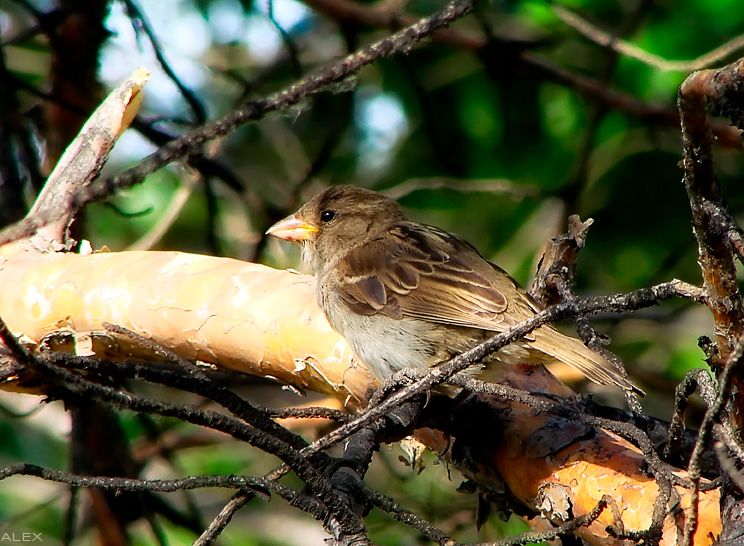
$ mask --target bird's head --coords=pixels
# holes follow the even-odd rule
[[[404,219],[403,210],[397,202],[379,193],[355,186],[344,185],[330,187],[319,193],[304,205],[294,214],[274,224],[266,233],[284,240],[303,243],[303,258],[317,271],[325,265],[330,265],[346,255],[349,251],[378,237],[392,225]]]

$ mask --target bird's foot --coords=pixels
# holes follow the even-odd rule
[[[381,384],[371,397],[368,407],[374,407],[393,393],[404,387],[408,386],[412,384],[426,373],[414,368],[405,368],[400,370],[385,380]]]

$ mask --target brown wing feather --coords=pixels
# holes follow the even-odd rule
[[[339,265],[344,273],[342,277],[342,299],[357,313],[369,315],[380,312],[396,318],[408,316],[445,324],[499,331],[515,321],[504,319],[508,299],[485,275],[493,272],[486,267],[485,273],[477,272],[460,258],[452,256],[472,253],[476,263],[487,264],[470,245],[454,236],[438,230],[421,230],[414,224],[403,223],[393,228],[386,239],[379,239],[349,253]]]
[[[402,223],[394,227],[385,239],[380,239],[353,251],[340,262],[342,299],[356,312],[365,315],[380,313],[396,318],[411,317],[443,324],[500,332],[537,312],[537,306],[504,271],[483,259],[472,246],[458,238],[434,228],[423,230],[413,223]],[[642,393],[628,378],[611,363],[576,339],[564,336],[549,326],[543,326],[528,336],[531,348],[553,360],[562,361],[580,370],[590,379],[601,384],[612,384]]]

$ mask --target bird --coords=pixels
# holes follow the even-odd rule
[[[316,299],[332,327],[345,338],[357,356],[381,382],[389,380],[398,372],[410,368],[424,369],[446,361],[541,311],[541,307],[505,270],[487,260],[468,241],[434,226],[408,221],[399,202],[372,190],[350,185],[338,185],[326,188],[306,203],[295,213],[275,223],[265,233],[280,239],[302,244],[302,258],[314,270]],[[498,350],[482,361],[486,368],[496,365],[537,364],[558,361],[576,368],[592,382],[642,394],[623,370],[576,338],[565,335],[550,325],[543,325],[521,339]]]

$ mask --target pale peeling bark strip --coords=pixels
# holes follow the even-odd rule
[[[372,380],[365,368],[352,362],[352,352],[343,338],[334,332],[315,304],[310,277],[239,261],[175,252],[135,252],[99,253],[86,256],[70,254],[43,255],[33,252],[16,253],[0,262],[0,283],[15,289],[0,292],[0,313],[13,332],[37,342],[59,330],[72,334],[79,346],[77,352],[124,356],[152,357],[135,348],[131,341],[104,331],[103,322],[116,324],[139,333],[186,358],[260,376],[269,376],[299,389],[326,393],[356,407]]]

